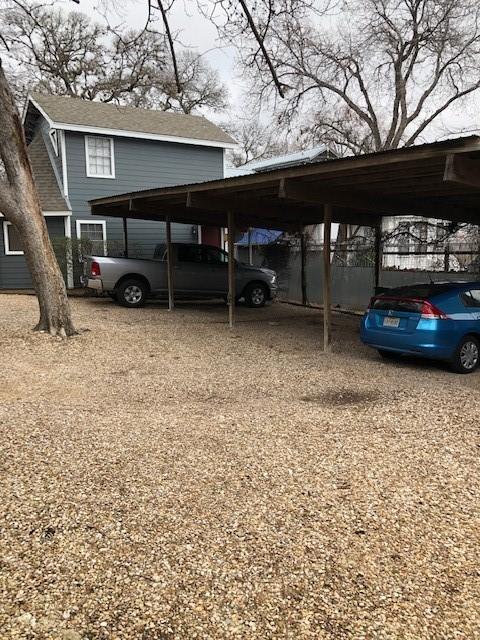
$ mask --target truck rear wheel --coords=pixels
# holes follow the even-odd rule
[[[120,284],[116,289],[116,300],[120,305],[131,308],[137,308],[144,305],[147,297],[147,292],[148,292],[146,284],[142,281],[138,279],[129,279],[120,283]]]

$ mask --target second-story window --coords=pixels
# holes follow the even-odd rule
[[[114,147],[113,139],[108,137],[98,136],[85,136],[86,167],[86,177],[107,178],[115,178]]]

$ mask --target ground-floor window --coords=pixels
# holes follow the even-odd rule
[[[106,221],[76,220],[76,232],[77,238],[80,244],[80,250],[83,255],[90,254],[103,255],[107,254]]]
[[[24,254],[20,236],[16,228],[10,222],[4,221],[3,225],[4,245],[5,255],[22,255]]]

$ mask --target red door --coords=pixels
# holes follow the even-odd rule
[[[201,226],[201,240],[202,244],[205,244],[215,246],[222,248],[221,245],[221,228],[212,226]]]

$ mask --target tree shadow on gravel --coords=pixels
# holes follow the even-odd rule
[[[376,391],[349,389],[339,389],[337,390],[327,390],[316,394],[304,395],[299,399],[303,402],[314,403],[332,407],[345,406],[363,405],[376,402],[380,399],[380,394]]]

